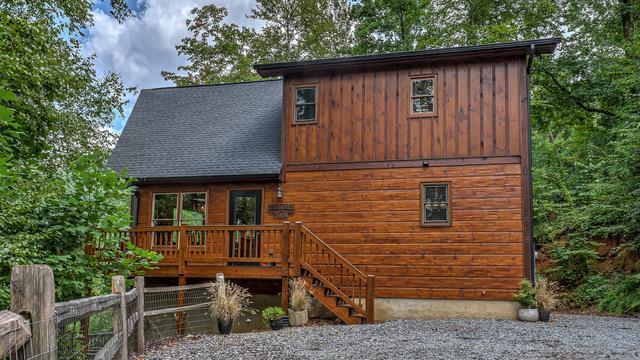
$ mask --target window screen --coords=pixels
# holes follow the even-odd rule
[[[295,122],[298,123],[316,122],[316,86],[308,86],[306,87],[295,87]]]
[[[414,114],[434,113],[434,77],[427,77],[423,78],[412,79],[411,84],[411,113]]]
[[[422,185],[422,225],[446,225],[450,224],[449,185],[448,183],[427,183]]]

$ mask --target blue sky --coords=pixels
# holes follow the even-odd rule
[[[140,89],[174,85],[164,80],[160,74],[162,70],[175,71],[179,65],[184,64],[187,59],[178,55],[175,47],[181,39],[188,36],[185,22],[190,16],[190,11],[195,7],[211,3],[226,7],[230,13],[225,21],[241,25],[254,27],[259,24],[246,17],[256,0],[126,0],[135,14],[121,24],[109,16],[109,0],[99,1],[93,11],[94,26],[87,30],[83,43],[83,52],[87,55],[96,54],[95,68],[99,75],[109,71],[114,71],[121,74],[125,87],[136,87]],[[128,103],[124,117],[115,117],[112,126],[113,132],[120,133],[124,126],[137,97],[137,93],[127,96]]]

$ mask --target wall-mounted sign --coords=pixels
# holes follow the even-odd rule
[[[286,204],[272,203],[268,205],[268,211],[270,215],[277,219],[286,219],[295,213],[295,208],[294,204]]]

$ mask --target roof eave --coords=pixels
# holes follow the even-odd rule
[[[431,62],[449,60],[463,60],[467,58],[482,58],[505,56],[513,56],[529,54],[533,44],[537,54],[551,54],[560,42],[560,38],[548,38],[535,40],[460,47],[455,47],[432,49],[416,51],[391,53],[316,60],[254,65],[254,69],[263,77],[283,76],[288,74],[323,71],[344,71],[354,68],[375,67],[393,65]]]
[[[205,183],[220,182],[243,181],[277,181],[280,177],[280,172],[276,173],[253,174],[233,175],[224,175],[202,176],[186,176],[164,177],[133,177],[135,185],[144,184],[153,184],[176,183]]]

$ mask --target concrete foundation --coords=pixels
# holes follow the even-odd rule
[[[420,299],[398,299],[376,298],[375,303],[375,321],[382,321],[396,319],[423,319],[453,317],[480,318],[503,319],[517,319],[517,312],[520,307],[517,302],[507,301],[463,300],[442,300]]]

